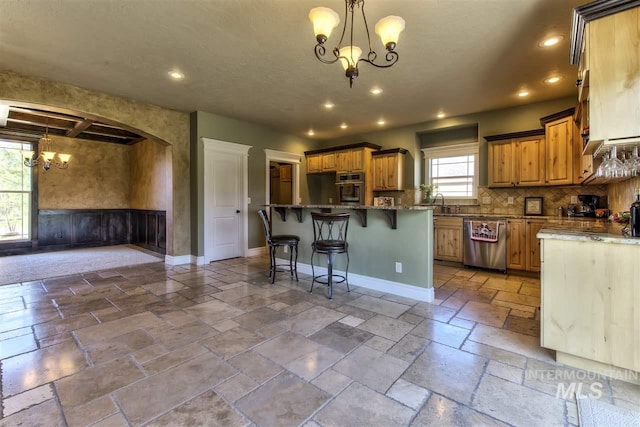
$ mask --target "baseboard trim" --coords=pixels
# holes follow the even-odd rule
[[[165,255],[165,264],[173,266],[178,265],[187,264],[191,264],[195,262],[194,257],[193,255],[187,255],[175,256]]]
[[[433,302],[435,298],[434,288],[425,288],[368,276],[352,273],[348,273],[349,283],[350,284],[369,289],[392,294],[425,302]],[[297,266],[298,272],[312,275],[311,265],[298,262]],[[315,267],[316,274],[326,274],[327,269],[323,267]],[[277,258],[278,262],[288,262],[288,259]],[[333,270],[337,274],[344,274],[343,271]]]
[[[250,248],[246,250],[246,257],[254,256],[258,256],[267,254],[267,249],[265,245],[264,247]]]

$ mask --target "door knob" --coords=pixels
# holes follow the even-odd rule
[[[240,213],[240,210],[236,210],[236,213]]]

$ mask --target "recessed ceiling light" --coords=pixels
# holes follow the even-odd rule
[[[382,93],[383,91],[383,89],[379,87],[375,87],[370,90],[370,93],[374,95],[378,95]]]
[[[313,136],[315,135],[315,131],[314,133],[313,129],[309,129],[309,131],[307,133],[308,136]]]
[[[384,123],[386,123],[384,119],[379,119],[377,122],[377,124],[381,126],[384,125],[386,124]]]
[[[520,97],[525,97],[529,95],[529,92],[526,90],[523,90],[519,91],[517,95]]]
[[[442,112],[441,112],[437,114],[437,118],[441,119],[445,117],[445,114]]]
[[[171,70],[173,71],[169,71],[168,74],[172,79],[176,80],[180,80],[184,78],[185,77],[183,73],[179,71],[175,70]]]
[[[329,101],[328,101],[323,104],[323,105],[325,109],[331,109],[336,105]]]
[[[342,123],[340,126],[341,129],[347,129],[348,127],[349,126],[345,123]]]
[[[562,78],[562,76],[556,75],[554,75],[544,80],[544,83],[553,84],[559,82]]]
[[[559,36],[553,36],[545,39],[540,42],[539,45],[541,47],[549,47],[554,46],[561,42],[564,38],[564,36],[563,36],[557,35]]]

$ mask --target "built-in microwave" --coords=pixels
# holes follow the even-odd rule
[[[345,174],[338,174],[336,183],[338,192],[338,198],[339,204],[354,205],[364,205],[365,183],[364,174],[358,173],[347,173]]]

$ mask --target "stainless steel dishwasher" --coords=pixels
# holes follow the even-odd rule
[[[494,269],[506,272],[506,219],[498,218],[465,218],[463,222],[463,264],[466,266],[471,266],[490,269]],[[490,229],[496,223],[495,235],[493,230],[485,230],[481,227],[488,225]],[[476,227],[476,232],[472,237],[473,227]],[[488,233],[478,233],[479,229]]]

